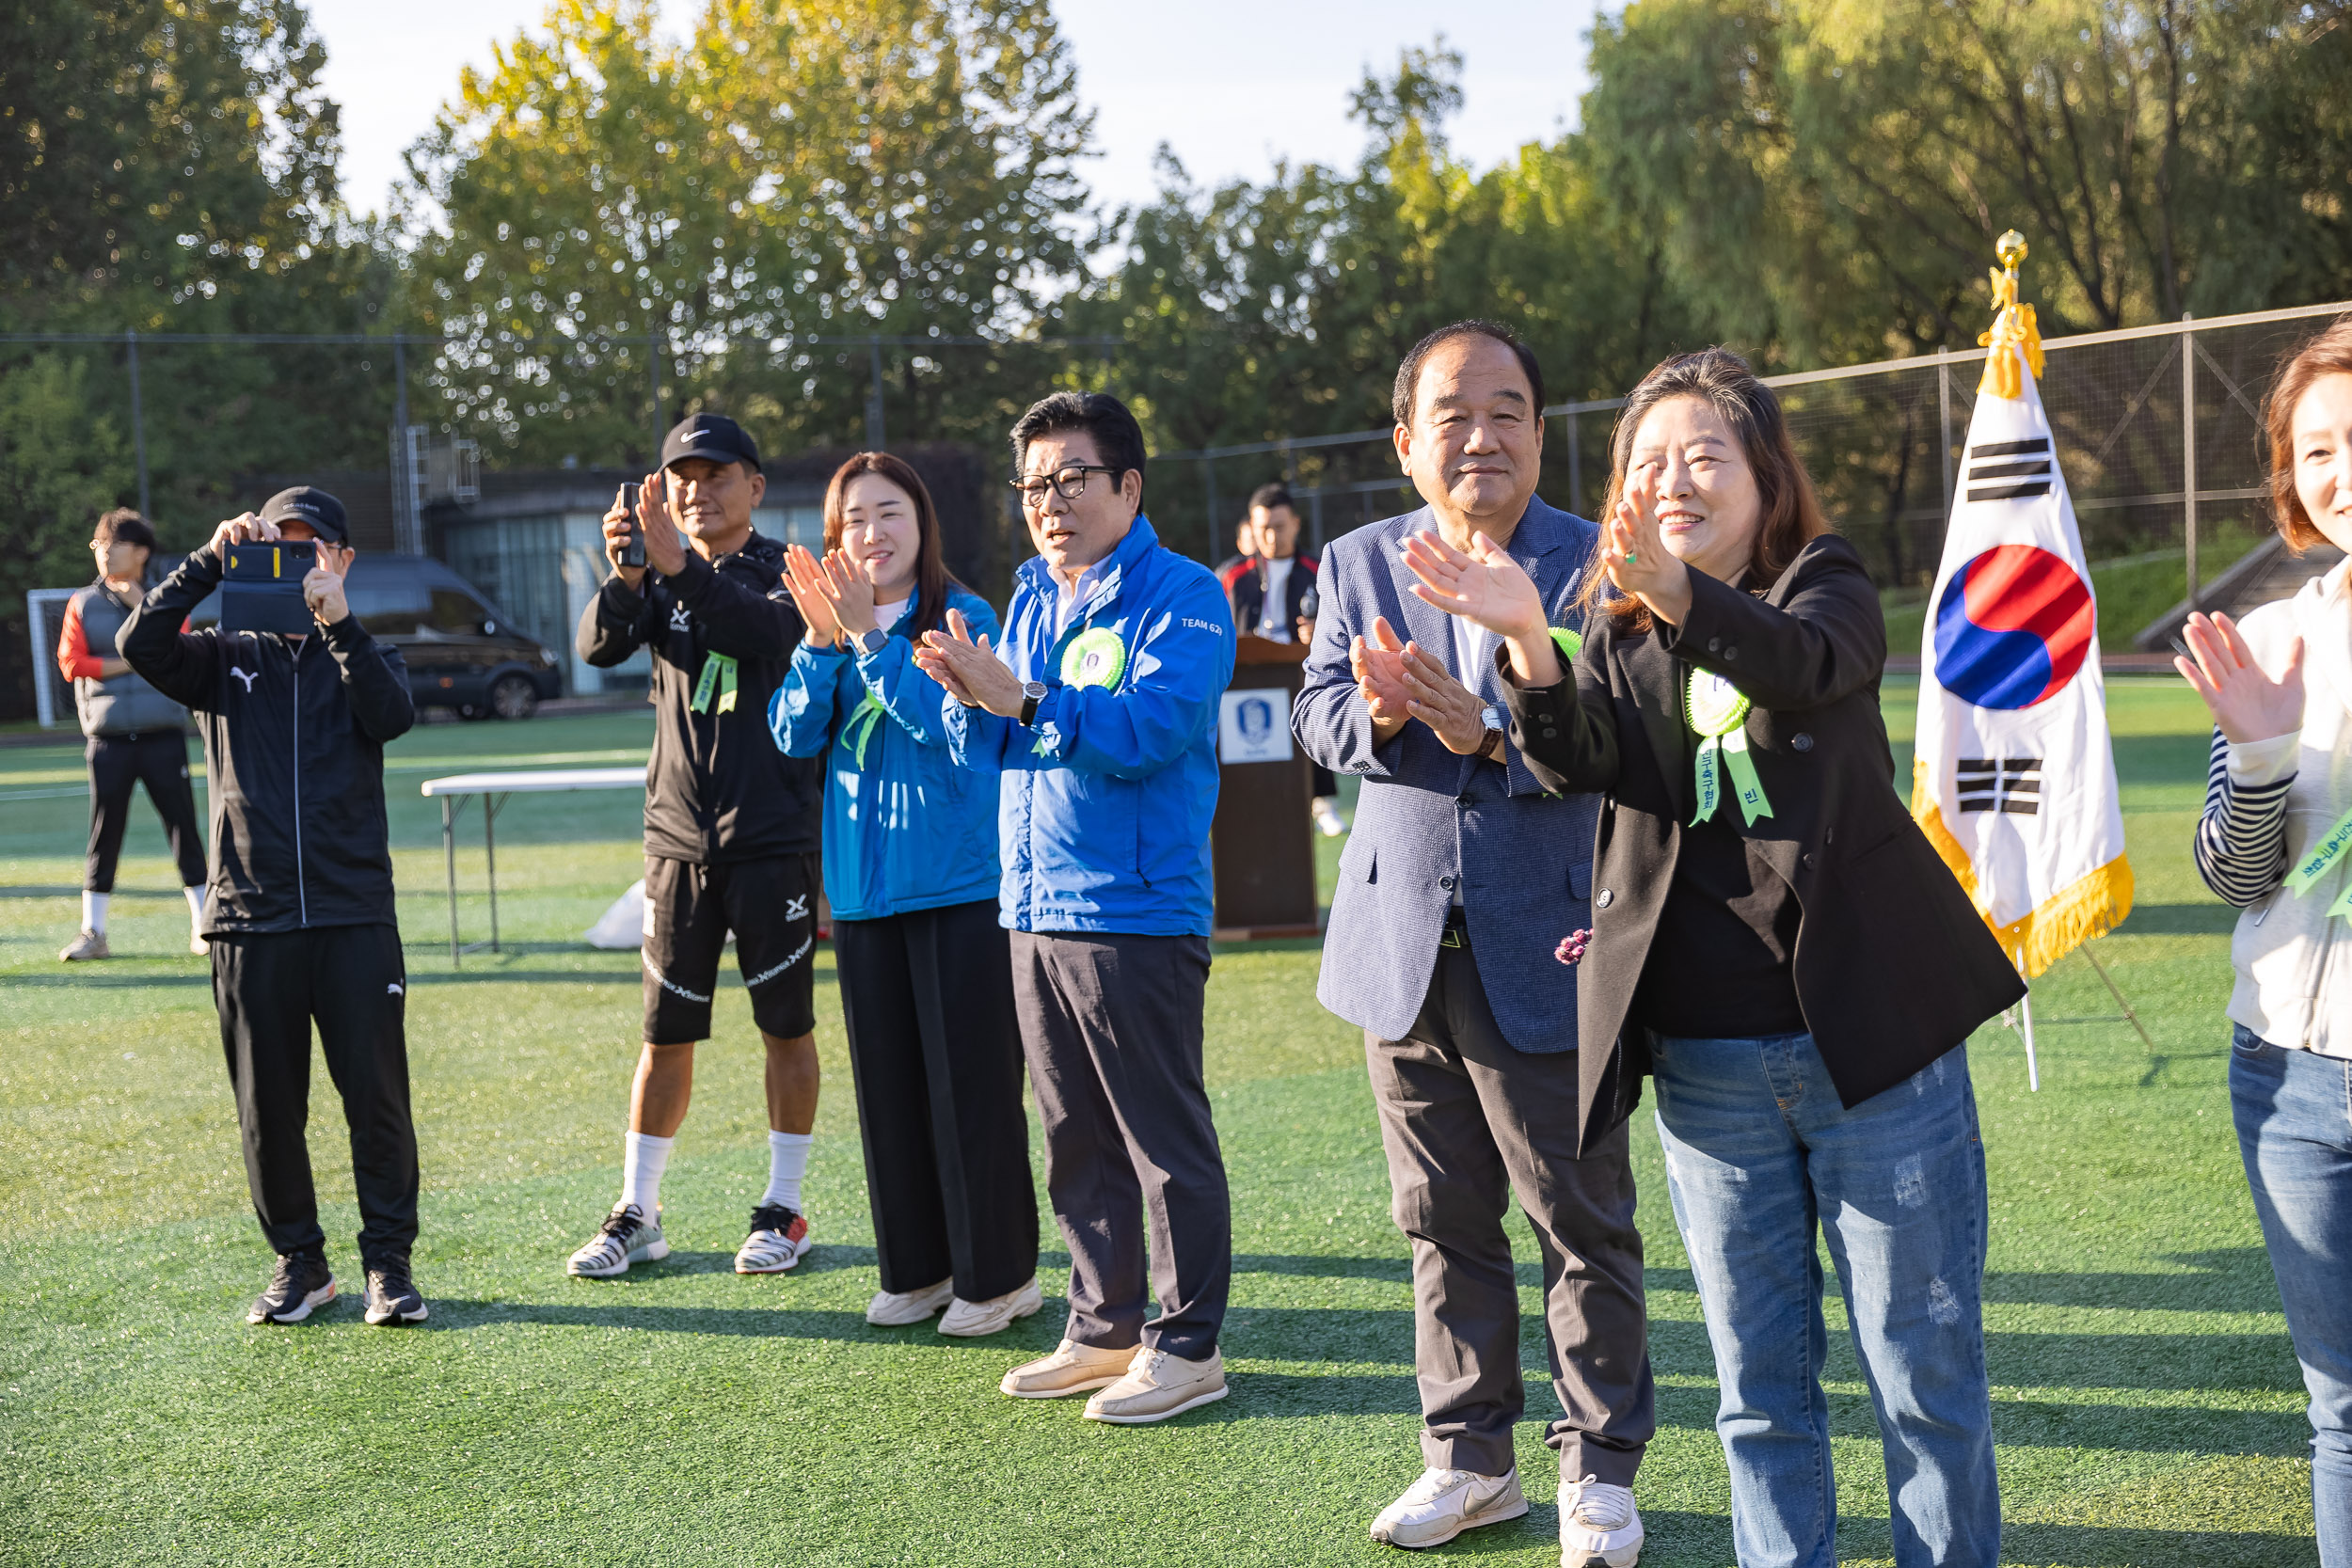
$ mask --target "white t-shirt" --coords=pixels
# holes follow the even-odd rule
[[[1265,560],[1262,562],[1264,574],[1264,594],[1257,634],[1264,639],[1286,643],[1295,641],[1295,629],[1285,612],[1287,598],[1287,581],[1295,564],[1295,557]]]
[[[915,601],[915,594],[911,593],[905,597],[891,604],[879,604],[874,607],[874,614],[878,628],[887,630],[893,626],[911,610]]]

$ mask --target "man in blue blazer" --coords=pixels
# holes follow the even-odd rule
[[[1395,445],[1425,507],[1340,538],[1324,555],[1321,610],[1293,726],[1309,756],[1362,785],[1326,939],[1317,996],[1329,1010],[1363,1028],[1399,1225],[1411,1239],[1425,1474],[1373,1522],[1375,1541],[1423,1547],[1527,1511],[1515,1468],[1513,1426],[1523,1412],[1517,1286],[1503,1219],[1514,1193],[1533,1224],[1542,1259],[1550,1365],[1564,1415],[1546,1434],[1560,1457],[1563,1563],[1632,1564],[1643,1536],[1629,1487],[1655,1423],[1627,1126],[1577,1158],[1576,970],[1554,956],[1563,940],[1587,927],[1597,798],[1548,796],[1507,738],[1494,639],[1417,598],[1401,550],[1408,534],[1433,529],[1462,548],[1475,531],[1500,543],[1531,574],[1565,637],[1581,625],[1573,604],[1599,536],[1596,526],[1534,499],[1542,448],[1542,379],[1534,356],[1505,327],[1471,321],[1433,332],[1407,355],[1395,384]]]

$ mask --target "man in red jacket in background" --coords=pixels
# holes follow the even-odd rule
[[[1241,634],[1286,643],[1311,643],[1317,609],[1317,561],[1297,551],[1300,520],[1287,485],[1278,482],[1262,484],[1251,496],[1248,521],[1242,526],[1248,552],[1218,568]],[[1347,830],[1336,808],[1337,781],[1329,770],[1318,764],[1312,766],[1312,817],[1324,835],[1337,837]]]
[[[73,684],[77,715],[87,740],[91,813],[79,934],[58,956],[67,962],[108,958],[107,912],[135,785],[142,783],[166,829],[191,917],[190,951],[200,956],[209,950],[200,931],[207,872],[204,841],[195,812],[186,752],[187,713],[180,705],[155,689],[119,656],[117,634],[143,599],[155,534],[141,515],[125,507],[100,516],[89,546],[98,563],[98,578],[68,601],[56,656],[61,673]]]

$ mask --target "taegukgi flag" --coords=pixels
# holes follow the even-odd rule
[[[1968,432],[1961,483],[1924,632],[1912,811],[1998,939],[2028,978],[2126,918],[2134,897],[2104,699],[2094,600],[2074,512],[2036,384],[2042,357],[2030,307],[2016,302],[2014,271],[1993,275],[2001,313],[1986,341],[1992,350]]]

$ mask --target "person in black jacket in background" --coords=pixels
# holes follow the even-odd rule
[[[795,1267],[810,1243],[801,1196],[818,1101],[820,1073],[814,1042],[813,958],[822,776],[818,759],[785,757],[767,732],[767,709],[806,629],[783,583],[784,546],[751,527],[765,483],[752,438],[732,419],[705,413],[685,420],[664,437],[661,470],[646,477],[633,515],[618,498],[603,523],[612,574],[582,615],[575,641],[585,662],[607,668],[649,648],[657,728],[647,773],[643,1050],[633,1084],[620,1196],[599,1228],[567,1261],[570,1275],[603,1278],[668,1255],[660,1212],[660,1180],[690,1101],[695,1044],[707,1037],[720,958],[729,930],[765,1049],[771,1170],[734,1263],[738,1274],[781,1273]],[[643,533],[644,566],[621,563],[633,527]]]
[[[1630,393],[1615,434],[1601,566],[1586,582],[1587,636],[1570,669],[1555,646],[1533,586],[1513,560],[1475,540],[1476,560],[1429,533],[1406,542],[1420,597],[1498,632],[1512,739],[1543,787],[1606,794],[1595,841],[1590,933],[1564,933],[1563,959],[1581,958],[1579,1123],[1586,1146],[1628,1117],[1645,1073],[1654,1079],[1672,1207],[1689,1255],[1719,1375],[1718,1430],[1729,1469],[1740,1568],[1827,1568],[1837,1560],[1820,1239],[1827,1240],[1881,1433],[1898,1568],[1994,1568],[2002,1534],[1980,1307],[1988,1223],[1986,1171],[1964,1045],[1975,1027],[2024,995],[2024,983],[1898,796],[1878,693],[1886,640],[1877,594],[1853,548],[1828,529],[1774,395],[1736,355],[1718,348],[1666,359]]]
[[[273,1280],[248,1310],[248,1323],[297,1323],[335,1298],[305,1140],[312,1022],[349,1124],[370,1324],[416,1323],[428,1312],[409,1275],[420,1188],[405,1041],[405,969],[396,920],[383,789],[383,745],[410,729],[415,715],[401,653],[373,640],[349,610],[342,586],[353,558],[342,502],[307,485],[279,492],[256,515],[228,520],[140,603],[121,631],[119,649],[135,673],[197,715],[208,761],[213,856],[202,923],[253,1203],[265,1236],[279,1257]],[[316,633],[183,632],[187,613],[220,583],[226,546],[273,538],[317,541],[317,565],[301,583]]]

